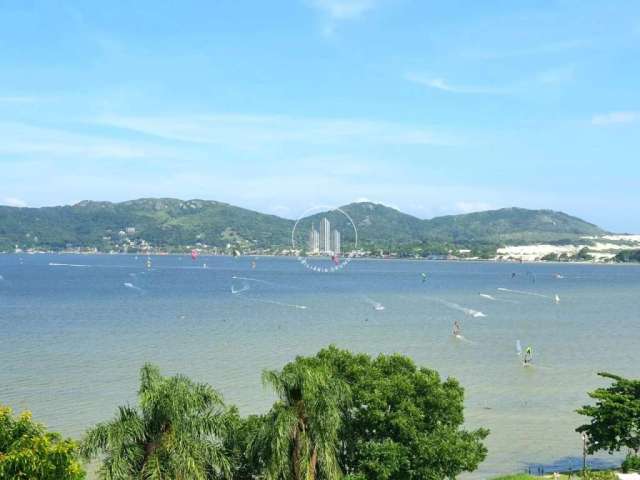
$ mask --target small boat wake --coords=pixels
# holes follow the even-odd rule
[[[135,291],[139,293],[144,293],[144,290],[141,288],[132,284],[133,283],[128,282],[124,282],[123,285],[125,287],[131,290]]]
[[[507,288],[502,288],[500,287],[496,290],[503,292],[512,293],[522,295],[534,296],[542,298],[551,299],[552,297],[542,294],[534,292],[518,290],[509,289]]]
[[[457,335],[453,335],[454,339],[469,344],[476,344],[476,342],[474,342],[468,339],[462,335],[460,334],[455,334]]]
[[[363,295],[363,297],[366,303],[370,304],[373,308],[373,309],[377,311],[381,311],[385,310],[385,309],[384,305],[379,302],[376,301],[365,295]]]
[[[498,298],[491,295],[490,294],[480,293],[479,296],[487,300],[497,302],[504,303],[517,304],[518,302],[514,300],[509,300],[502,298]]]
[[[80,264],[59,263],[54,262],[50,262],[49,261],[48,266],[64,267],[83,268],[90,268],[91,266],[92,265]]]
[[[496,301],[498,300],[494,297],[488,294],[486,294],[480,293],[479,296],[492,301]]]
[[[305,310],[308,308],[306,305],[291,304],[267,299],[261,299],[254,297],[238,294],[237,296],[246,300],[259,303],[270,304],[279,306],[284,307]]]
[[[280,288],[297,288],[292,286],[284,284],[269,281],[261,279],[249,277],[239,276],[232,276],[232,280],[240,280],[246,282],[251,282],[263,284],[272,286]]]
[[[462,306],[456,303],[450,302],[440,299],[434,299],[452,309],[463,312],[465,314],[474,318],[486,317],[486,314],[480,311]]]
[[[246,284],[241,287],[242,288],[236,289],[232,284],[231,287],[231,293],[234,294],[239,294],[244,292],[250,290],[250,286]]]
[[[245,277],[240,277],[234,276],[233,279],[242,280],[243,284],[240,288],[236,288],[232,283],[231,288],[231,293],[239,298],[242,298],[249,301],[260,303],[276,305],[289,308],[301,309],[303,310],[309,308],[305,305],[291,304],[274,300],[264,299],[242,294],[252,289],[248,282],[253,281],[270,284],[272,283],[256,279],[252,279]]]

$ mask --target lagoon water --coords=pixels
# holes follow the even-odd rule
[[[343,271],[327,274],[311,272],[292,258],[258,258],[252,270],[251,258],[201,257],[195,262],[186,256],[153,257],[152,269],[146,270],[144,256],[0,255],[0,403],[33,411],[35,418],[64,434],[79,438],[88,426],[111,417],[120,403],[135,402],[139,367],[148,360],[159,365],[166,374],[181,372],[196,380],[209,382],[244,413],[264,412],[274,399],[261,385],[260,374],[264,368],[279,368],[299,354],[312,354],[328,344],[373,354],[398,352],[410,356],[418,364],[459,379],[466,391],[466,420],[469,427],[485,426],[490,429],[488,459],[469,477],[480,478],[540,465],[547,470],[578,468],[581,461],[581,439],[574,430],[583,420],[574,410],[588,401],[586,392],[604,384],[595,373],[605,371],[640,377],[640,266],[629,266],[361,260],[351,262]],[[525,369],[516,353],[516,341],[533,346],[535,367]],[[451,336],[454,319],[462,325],[464,340]],[[593,464],[617,461],[617,457],[601,456],[589,458]],[[421,272],[427,272],[427,281],[421,282]],[[486,314],[473,316],[469,309]]]

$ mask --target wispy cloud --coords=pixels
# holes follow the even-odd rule
[[[367,12],[373,9],[377,4],[379,0],[307,0],[307,4],[322,15],[322,25],[321,32],[326,37],[332,37],[335,33],[339,23],[360,18]]]
[[[1,199],[0,200],[0,204],[12,207],[26,207],[27,205],[28,204],[24,201],[18,198],[12,197],[5,197]]]
[[[604,114],[597,114],[593,116],[591,122],[593,125],[602,126],[620,124],[626,124],[635,122],[640,120],[640,111],[618,111],[616,112],[611,112]]]
[[[499,95],[511,93],[513,89],[506,87],[480,86],[474,85],[462,85],[452,84],[442,78],[419,74],[410,73],[405,75],[405,79],[411,82],[431,88],[451,93],[474,94],[484,94]]]
[[[30,104],[38,102],[38,98],[30,96],[0,96],[0,104]]]
[[[591,43],[584,40],[568,40],[556,42],[548,43],[513,49],[497,49],[492,51],[488,50],[483,51],[479,50],[472,50],[466,55],[483,60],[492,60],[514,58],[523,57],[544,55],[544,56],[563,53],[569,51],[589,47]]]
[[[370,144],[425,145],[449,145],[457,143],[457,139],[425,127],[360,119],[322,118],[257,115],[214,114],[210,115],[155,116],[147,117],[109,116],[96,120],[101,124],[130,130],[170,140],[203,144],[215,144],[244,149],[250,149],[269,144],[296,143],[311,145],[321,145],[340,144],[346,142],[364,142]]]
[[[559,67],[539,72],[536,76],[536,80],[539,84],[548,85],[554,85],[563,84],[572,81],[574,78],[575,69],[573,65],[569,65],[567,66]]]
[[[45,155],[55,157],[76,157],[100,159],[123,159],[148,158],[159,159],[168,156],[168,149],[153,144],[113,139],[113,138],[82,134],[55,128],[48,128],[13,122],[0,122],[0,153],[7,155]]]
[[[529,78],[521,80],[512,84],[499,86],[485,85],[477,85],[459,84],[451,83],[443,78],[424,74],[414,73],[405,74],[404,78],[409,81],[429,88],[450,93],[465,94],[502,95],[507,95],[522,92],[535,87],[560,85],[570,82],[574,77],[574,73],[575,69],[573,65],[569,65],[541,71]]]
[[[460,201],[455,203],[453,210],[459,213],[470,213],[474,212],[490,210],[496,208],[491,204],[486,202],[476,201]]]
[[[376,2],[375,0],[309,0],[308,4],[329,17],[335,20],[348,20],[357,18],[361,16],[366,12],[370,10],[375,6]]]

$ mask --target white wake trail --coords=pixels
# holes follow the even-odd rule
[[[516,290],[505,288],[497,288],[498,291],[513,293],[517,294],[524,295],[534,296],[542,298],[551,299],[552,297],[542,294],[534,292],[526,291]]]
[[[385,309],[384,305],[379,302],[376,301],[365,295],[363,295],[364,300],[369,304],[377,311],[381,311]]]
[[[238,295],[238,297],[251,301],[260,303],[271,304],[280,306],[285,307],[299,309],[304,309],[302,310],[309,308],[305,305],[291,304],[283,302],[275,301],[276,300],[260,299],[244,295]]]
[[[482,293],[478,295],[486,299],[493,301],[497,301],[498,300],[494,297],[488,294],[484,294]]]
[[[142,293],[145,291],[141,288],[136,286],[129,282],[124,282],[123,285],[125,287],[140,293]]]
[[[487,315],[480,311],[462,306],[458,304],[440,299],[435,299],[446,306],[452,309],[460,311],[464,313],[469,316],[476,318],[483,317]]]
[[[92,266],[90,265],[80,264],[76,264],[62,263],[49,262],[48,265],[51,266],[73,267],[78,268],[88,268]]]
[[[239,294],[243,292],[247,291],[251,288],[250,287],[249,285],[244,285],[239,289],[236,290],[232,284],[231,287],[231,293],[234,294]]]

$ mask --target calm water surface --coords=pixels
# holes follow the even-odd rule
[[[36,418],[67,435],[79,437],[88,426],[111,417],[120,403],[135,402],[139,367],[146,361],[157,363],[167,375],[178,372],[211,384],[246,414],[266,411],[274,399],[259,382],[262,369],[279,368],[299,354],[311,354],[329,344],[373,354],[398,352],[412,357],[417,363],[458,379],[466,389],[466,419],[469,427],[489,427],[489,457],[471,477],[485,477],[538,465],[553,469],[579,466],[582,442],[574,430],[583,420],[574,411],[588,400],[586,392],[603,384],[595,374],[601,370],[640,377],[638,353],[640,342],[640,266],[523,265],[487,263],[362,260],[352,262],[342,273],[320,274],[307,271],[293,258],[258,258],[254,270],[249,258],[200,257],[195,263],[188,257],[154,257],[151,271],[145,268],[146,256],[0,255],[0,403],[33,411]],[[523,369],[514,345],[533,345],[535,366]],[[450,333],[454,319],[461,323],[465,340],[454,339]],[[591,462],[617,461],[605,455]],[[429,274],[427,282],[421,282],[421,272]],[[467,308],[487,316],[472,316]],[[552,301],[557,293],[561,303]]]

